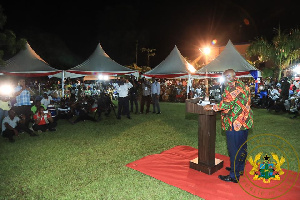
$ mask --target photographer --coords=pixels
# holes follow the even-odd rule
[[[96,119],[88,114],[90,114],[90,106],[91,108],[90,102],[88,96],[87,96],[82,99],[81,99],[76,102],[75,102],[71,105],[71,109],[73,113],[77,116],[75,120],[73,121],[69,120],[71,124],[74,124],[79,122],[82,121],[88,120],[96,122]]]
[[[130,107],[130,111],[133,112],[134,108],[133,108],[135,105],[135,114],[138,114],[138,82],[133,78],[135,77],[131,77],[131,79],[130,83],[132,83],[133,87],[132,86],[129,90]]]
[[[32,128],[36,131],[41,130],[43,132],[44,132],[48,129],[50,131],[56,131],[55,126],[56,128],[57,124],[53,119],[50,112],[45,112],[45,110],[43,106],[40,106],[37,113],[33,116],[35,123]]]
[[[101,96],[98,99],[97,104],[98,108],[97,106],[98,121],[102,120],[101,119],[102,112],[104,112],[106,117],[107,116],[110,114],[111,110],[111,108],[114,109],[114,106],[109,96],[103,92],[99,95]]]

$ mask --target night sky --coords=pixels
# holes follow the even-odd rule
[[[109,0],[105,1],[70,1],[66,0],[56,1],[21,1],[3,0],[1,4],[7,17],[7,22],[4,28],[13,30],[17,36],[26,38],[34,50],[49,63],[64,68],[79,64],[93,52],[99,42],[110,57],[121,65],[127,65],[135,62],[136,41],[138,40],[138,65],[146,65],[146,53],[141,51],[142,47],[156,49],[156,55],[150,59],[150,66],[155,67],[167,56],[176,45],[184,57],[188,57],[191,61],[199,56],[199,47],[209,44],[214,38],[218,41],[216,45],[226,45],[229,39],[235,44],[246,43],[262,36],[271,40],[280,24],[281,30],[288,30],[299,26],[299,21],[297,1],[287,0],[283,1],[253,0],[245,1],[223,0],[219,1],[213,0],[206,1],[198,0],[171,0],[150,1],[146,0],[118,1]],[[55,49],[63,55],[72,54],[76,59],[63,66],[64,61],[58,59],[60,53],[54,54]]]

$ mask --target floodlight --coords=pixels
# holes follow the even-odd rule
[[[296,74],[300,74],[300,64],[298,64],[293,70]]]
[[[110,78],[108,77],[110,76],[106,75],[99,74],[98,77],[99,80],[108,80]]]
[[[1,85],[0,88],[0,94],[4,96],[11,96],[13,92],[13,87],[11,85],[5,84],[6,85]]]
[[[225,78],[222,76],[219,78],[219,82],[222,84],[225,82]]]

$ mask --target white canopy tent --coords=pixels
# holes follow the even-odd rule
[[[216,78],[221,77],[223,72],[228,69],[232,69],[236,72],[236,76],[239,77],[253,77],[256,81],[258,77],[261,77],[261,72],[256,68],[249,63],[236,49],[230,40],[229,40],[225,48],[220,54],[220,55],[208,64],[200,69],[196,72],[200,77],[211,78]],[[257,88],[258,84],[256,82],[255,89],[255,93],[257,93]]]
[[[46,62],[37,54],[35,52],[30,46],[27,42],[25,48],[25,49],[20,51],[14,56],[5,62],[5,64],[1,71],[4,75],[9,75],[27,77],[35,77],[53,75],[62,71],[57,69],[53,68]]]
[[[174,48],[171,52],[161,63],[151,70],[145,73],[144,76],[148,77],[165,78],[179,78],[177,77],[183,78],[187,78],[189,74],[193,73],[196,71],[194,67],[189,63],[186,60],[181,54],[178,49],[176,44]]]
[[[220,55],[208,64],[197,71],[196,74],[197,74],[202,77],[211,77],[209,78],[217,77],[221,77],[223,72],[227,69],[231,69],[235,70],[237,76],[248,77],[252,77],[251,72],[252,71],[256,71],[260,74],[260,71],[249,63],[235,48],[231,41],[229,40],[225,48],[220,54]]]
[[[130,74],[134,72],[134,70],[130,69],[119,64],[110,58],[101,47],[100,43],[99,43],[94,51],[89,58],[82,63],[71,69],[67,70],[67,72],[78,74],[87,75],[119,75]]]
[[[187,94],[188,94],[191,86],[192,86],[191,82],[191,78],[192,74],[196,72],[196,69],[188,62],[186,60],[181,54],[176,45],[175,46],[169,55],[161,63],[151,70],[145,73],[144,75],[145,77],[166,78],[188,78]]]

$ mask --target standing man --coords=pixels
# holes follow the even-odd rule
[[[120,84],[118,88],[117,89],[119,95],[118,100],[118,114],[117,118],[120,119],[121,119],[121,113],[125,113],[126,114],[128,119],[131,119],[129,109],[129,100],[128,93],[130,88],[134,86],[127,80],[129,79],[124,80],[124,78],[122,77],[120,77]]]
[[[129,92],[130,96],[129,94],[130,100],[130,109],[132,113],[134,109],[133,108],[135,105],[135,114],[138,114],[138,83],[133,77],[131,82],[133,85],[134,86],[130,88]]]
[[[146,114],[148,114],[150,109],[151,97],[151,85],[149,81],[144,78],[140,79],[142,80],[142,93],[141,102],[140,113],[143,114],[145,102],[146,102]]]
[[[253,123],[253,113],[250,107],[251,100],[250,95],[250,91],[248,87],[241,81],[236,78],[235,72],[233,69],[229,69],[224,72],[223,76],[225,77],[225,88],[223,93],[223,97],[220,103],[213,106],[211,105],[206,105],[203,109],[208,110],[221,111],[221,115],[222,129],[226,131],[227,143],[230,159],[230,167],[226,167],[226,170],[230,171],[230,174],[226,176],[219,175],[219,179],[228,182],[232,182],[236,183],[239,181],[239,177],[243,174],[245,165],[245,160],[247,156],[247,142],[248,130],[252,127]],[[241,145],[243,147],[240,149]]]
[[[156,107],[157,109],[157,114],[161,114],[160,109],[159,101],[160,89],[160,84],[155,78],[155,77],[152,78],[151,91],[152,98],[153,108],[153,113],[156,113]]]
[[[289,97],[289,92],[290,84],[287,77],[283,77],[281,83],[281,89],[280,96],[282,97],[283,101],[287,100]]]
[[[31,115],[31,104],[30,99],[32,90],[25,85],[25,79],[23,78],[21,78],[18,83],[18,85],[15,89],[15,91],[14,95],[16,98],[16,103],[14,108],[16,112],[16,114],[20,116],[21,115],[25,116],[25,126],[29,128],[29,124]]]

